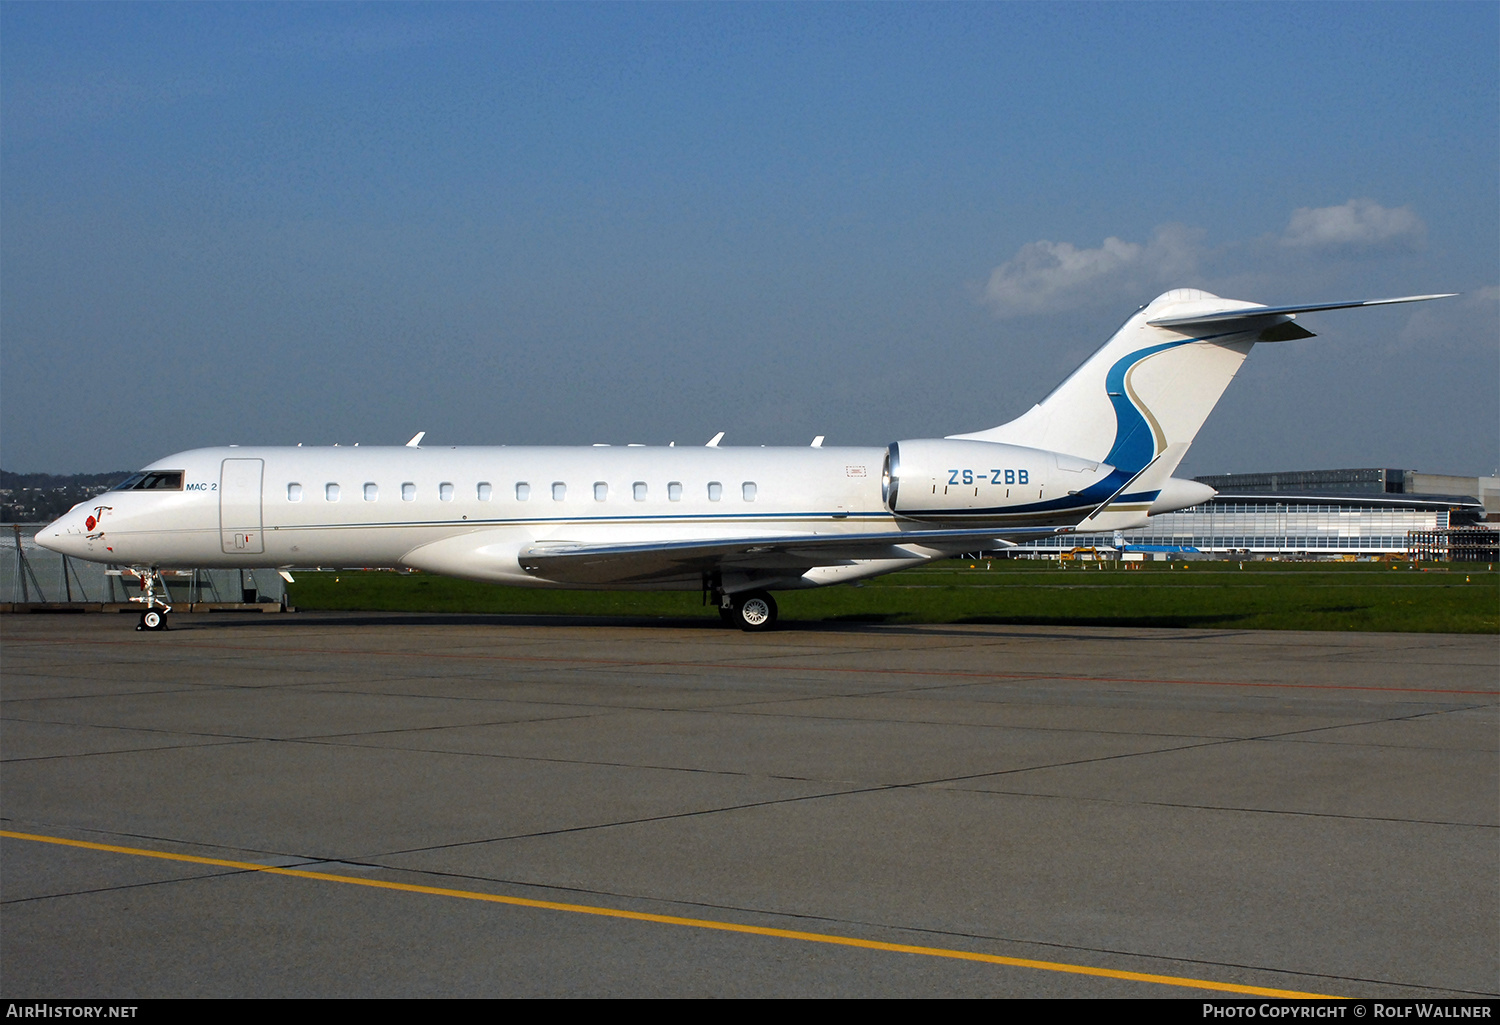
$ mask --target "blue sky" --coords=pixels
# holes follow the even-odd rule
[[[1181,285],[1272,304],[1459,290],[1440,305],[1307,316],[1318,340],[1259,346],[1188,455],[1187,474],[1363,465],[1491,474],[1500,462],[1500,11],[1496,4],[752,4],[172,4],[0,4],[0,459],[7,469],[64,472],[131,467],[191,446],[230,443],[400,443],[421,429],[433,444],[697,443],[724,429],[727,444],[873,444],[980,429],[1020,414],[1154,294]]]

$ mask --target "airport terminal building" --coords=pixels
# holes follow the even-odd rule
[[[1216,497],[1195,507],[1153,516],[1149,526],[1110,533],[1061,535],[1021,546],[1020,552],[1052,556],[1076,548],[1170,555],[1264,556],[1313,557],[1319,556],[1402,555],[1460,542],[1491,559],[1500,532],[1473,533],[1500,524],[1500,478],[1424,474],[1398,469],[1347,469],[1205,476],[1195,479],[1220,491]]]

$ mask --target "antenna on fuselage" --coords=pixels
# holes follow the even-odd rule
[[[720,442],[725,435],[725,432],[721,431],[712,437],[713,438],[707,442],[705,447],[710,447],[717,448]]]
[[[410,447],[415,448],[420,447],[420,444],[426,433],[425,431],[420,431],[414,435],[410,441],[406,443],[406,447]]]

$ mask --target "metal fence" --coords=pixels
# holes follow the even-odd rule
[[[38,546],[32,538],[44,524],[7,524],[0,528],[0,605],[86,606],[123,604],[140,593],[138,579],[127,568],[74,559]],[[169,605],[255,606],[286,606],[286,583],[275,569],[182,569],[162,572],[162,594]]]

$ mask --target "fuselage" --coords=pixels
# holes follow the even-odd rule
[[[180,486],[111,491],[74,509],[38,536],[44,544],[78,557],[129,565],[225,567],[317,565],[399,567],[413,550],[456,535],[502,531],[520,548],[538,541],[679,540],[823,531],[865,532],[894,520],[881,502],[882,448],[735,449],[598,446],[585,448],[233,447],[186,451],[152,463],[145,472],[181,472]],[[479,576],[522,583],[542,582],[512,562],[513,573],[488,568]]]

